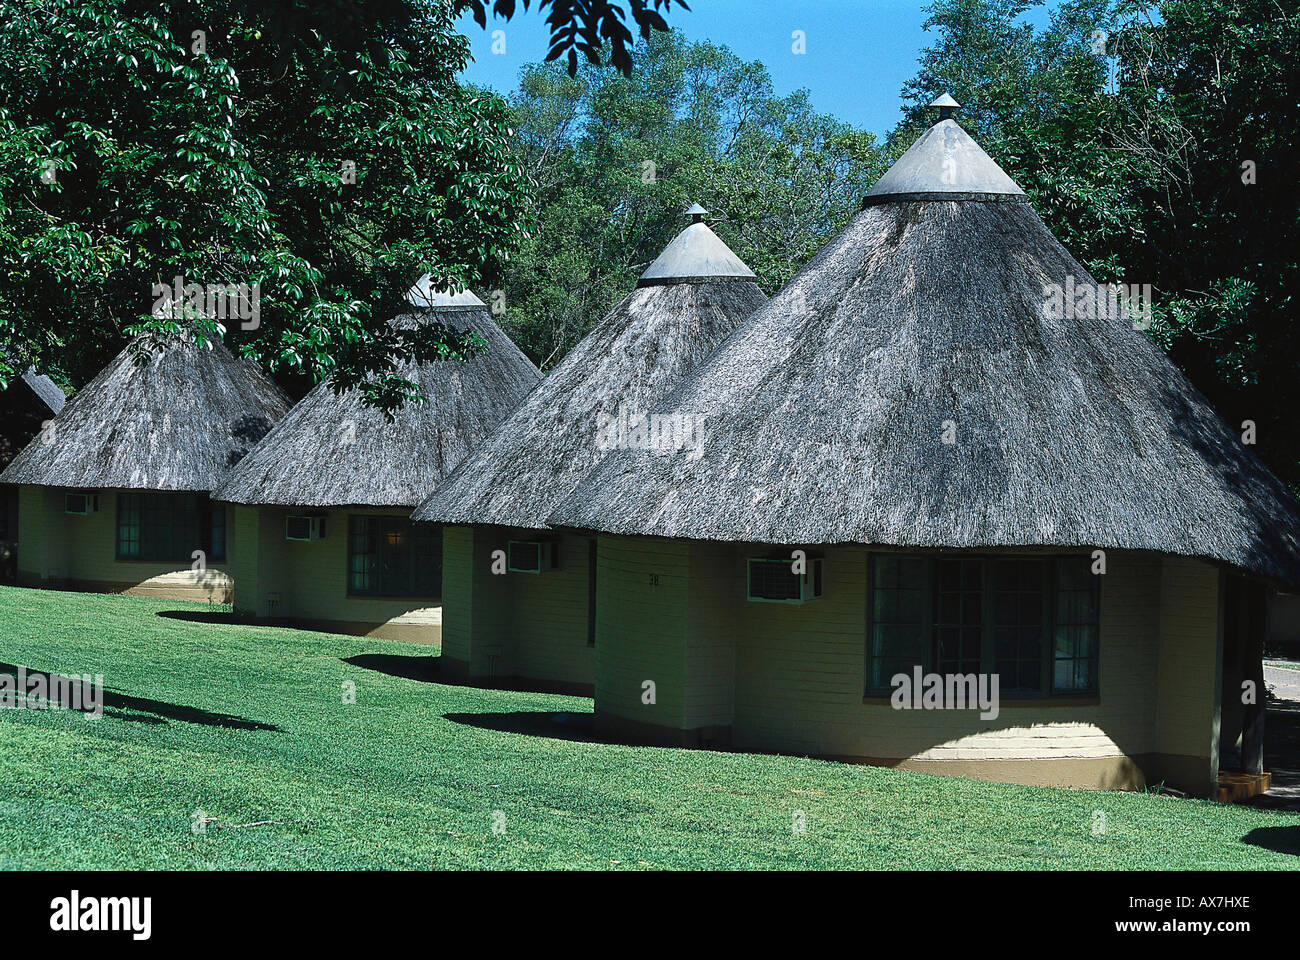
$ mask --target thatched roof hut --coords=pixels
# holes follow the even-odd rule
[[[133,342],[63,406],[51,425],[52,437],[38,436],[0,474],[0,482],[69,488],[210,491],[289,408],[286,396],[252,361],[234,356],[219,340],[207,346],[179,338],[158,349],[146,350]]]
[[[60,412],[67,401],[63,391],[47,376],[37,373],[34,367],[29,366],[20,376],[13,379],[6,388],[0,391],[0,470],[9,463],[32,439],[41,429],[44,422]]]
[[[62,390],[46,375],[38,373],[33,366],[29,366],[21,376],[23,387],[40,406],[51,414],[57,415],[62,410],[66,403],[66,397]],[[16,383],[11,389],[16,388]]]
[[[853,544],[916,548],[1021,547],[1124,548],[1211,559],[1283,581],[1300,582],[1300,513],[1285,489],[1151,340],[1123,315],[1054,315],[1047,288],[1096,286],[1086,270],[1057,242],[1016,185],[951,118],[943,118],[874,186],[860,213],[777,295],[760,309],[664,401],[662,411],[704,418],[707,438],[702,456],[691,458],[629,450],[612,453],[549,516],[550,524],[613,534],[777,544]]]
[[[397,372],[418,385],[426,402],[404,404],[389,421],[379,409],[366,405],[359,387],[337,393],[327,380],[311,390],[244,460],[215,494],[217,499],[242,504],[311,507],[355,505],[413,507],[509,414],[541,377],[537,369],[493,321],[484,303],[470,291],[455,293],[431,290],[427,274],[411,289],[408,299],[420,309],[393,319],[392,324],[440,323],[454,330],[472,330],[487,342],[487,351],[465,362],[402,363]]]
[[[677,236],[643,274],[636,288],[614,307],[542,382],[512,416],[459,467],[413,514],[416,519],[447,523],[490,524],[531,529],[543,528],[549,511],[604,454],[597,439],[602,419],[644,413],[766,299],[753,274],[702,219],[705,211],[697,205],[688,211],[696,220]]]

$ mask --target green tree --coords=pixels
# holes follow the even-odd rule
[[[476,341],[438,329],[395,331],[385,325],[414,278],[427,269],[438,284],[484,284],[495,274],[526,231],[531,204],[526,174],[516,157],[503,102],[462,89],[455,81],[468,56],[468,42],[455,32],[452,5],[441,0],[377,5],[378,12],[332,20],[297,4],[204,0],[167,3],[108,0],[0,0],[0,381],[29,360],[65,366],[73,382],[83,382],[132,331],[168,337],[184,326],[201,339],[218,331],[218,320],[151,317],[155,282],[240,283],[260,286],[260,327],[230,323],[231,343],[254,360],[315,379],[334,372],[342,386],[374,374],[367,389],[374,403],[392,408],[414,388],[393,371],[399,357],[464,356]]]
[[[1293,412],[1300,407],[1300,334],[1294,321],[1300,297],[1300,84],[1300,7],[1292,0],[1167,0],[1158,4],[1125,4],[1131,20],[1121,53],[1125,81],[1121,89],[1126,115],[1120,134],[1126,147],[1155,158],[1163,176],[1141,195],[1140,217],[1144,238],[1135,267],[1160,290],[1157,337],[1235,427],[1247,419],[1256,422],[1259,454],[1290,484],[1300,486],[1300,423]]]
[[[928,9],[936,40],[923,54],[917,75],[905,88],[906,114],[888,142],[896,154],[930,121],[923,105],[947,89],[964,105],[959,118],[1022,186],[1054,232],[1100,282],[1151,283],[1156,297],[1152,335],[1233,424],[1256,421],[1259,454],[1284,480],[1300,485],[1300,425],[1291,412],[1300,405],[1300,337],[1291,321],[1300,287],[1300,127],[1295,92],[1300,86],[1295,45],[1300,26],[1295,0],[1065,0],[1052,10],[1047,27],[1038,31],[1021,16],[1042,0],[941,0]]]
[[[931,5],[925,27],[939,35],[922,54],[918,74],[903,87],[904,118],[888,138],[891,155],[897,156],[936,118],[927,106],[939,93],[948,92],[963,105],[956,118],[1022,187],[1054,232],[1100,282],[1120,282],[1137,259],[1133,253],[1141,190],[1159,180],[1159,168],[1150,156],[1127,149],[1116,138],[1123,111],[1112,90],[1116,21],[1114,0],[1066,0],[1052,9],[1047,27],[1039,31],[1021,16],[1043,0],[945,0]]]
[[[576,75],[580,52],[587,63],[600,65],[606,53],[609,63],[625,75],[631,75],[633,36],[625,21],[629,13],[642,40],[650,40],[652,30],[667,31],[670,27],[659,11],[669,12],[675,3],[683,9],[690,9],[684,0],[627,0],[627,13],[617,0],[537,0],[537,9],[551,8],[546,22],[551,27],[551,45],[546,62],[564,58],[570,75]],[[480,27],[486,27],[489,0],[456,0],[457,13],[469,10]],[[519,4],[527,11],[531,0],[495,0],[490,4],[493,15],[510,20]]]
[[[804,92],[778,98],[762,64],[743,61],[725,47],[688,43],[675,33],[656,34],[635,50],[636,69],[630,78],[609,67],[583,67],[574,78],[552,65],[527,66],[511,104],[525,161],[539,192],[538,227],[506,270],[507,323],[519,345],[543,366],[555,363],[585,334],[589,327],[633,287],[639,274],[685,224],[682,211],[697,200],[710,210],[709,222],[750,266],[770,293],[782,286],[859,207],[861,197],[884,169],[874,137],[814,111]]]

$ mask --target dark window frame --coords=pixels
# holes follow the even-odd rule
[[[117,562],[164,563],[192,563],[194,550],[203,550],[205,562],[222,563],[227,561],[226,509],[224,504],[213,502],[207,493],[188,491],[132,491],[118,491],[115,501],[114,534],[114,557]],[[126,544],[134,544],[134,550],[123,551]],[[133,532],[135,536],[123,536],[127,532]]]
[[[436,524],[418,523],[407,517],[387,515],[349,514],[345,558],[346,596],[376,599],[415,599],[437,601],[442,600],[442,527]],[[374,557],[369,565],[358,562],[362,557]],[[404,537],[402,544],[393,544],[393,536]],[[362,577],[367,584],[364,588],[356,585]]]
[[[1063,563],[1090,564],[1089,556],[1078,554],[991,554],[951,556],[886,552],[871,552],[867,564],[867,618],[864,685],[866,697],[879,697],[894,692],[887,679],[904,666],[909,672],[917,660],[896,656],[875,657],[876,627],[893,628],[913,633],[919,627],[920,664],[924,673],[973,672],[961,667],[977,660],[980,673],[1000,673],[1000,695],[1008,699],[1050,699],[1095,698],[1100,695],[1099,649],[1101,641],[1100,577],[1088,571],[1092,621],[1062,623],[1058,607],[1064,586]],[[995,572],[997,563],[1030,562],[1041,564],[1041,611],[1039,625],[1039,685],[1033,688],[1006,684],[999,668],[998,629],[1018,629],[1024,625],[999,623],[998,607],[999,593],[1005,593]],[[956,665],[942,663],[940,656],[941,630],[950,629],[940,615],[938,564],[955,562],[980,565],[979,657],[965,658]],[[1092,644],[1087,656],[1061,658],[1072,663],[1087,661],[1091,682],[1086,688],[1056,688],[1055,681],[1057,662],[1057,632],[1059,627],[1092,629]],[[919,620],[878,619],[877,590],[919,592]],[[923,565],[922,587],[900,587],[901,577],[888,586],[877,586],[877,565],[882,559]],[[897,662],[895,669],[883,671],[884,684],[876,683],[876,660]],[[1025,657],[1001,658],[1026,662]],[[894,597],[895,609],[902,600]]]

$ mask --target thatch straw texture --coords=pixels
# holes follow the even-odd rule
[[[52,434],[36,436],[0,475],[0,482],[86,488],[211,491],[287,410],[289,402],[280,389],[251,361],[233,356],[220,341],[209,348],[178,339],[163,348],[146,353],[129,346],[68,401],[51,425]]]
[[[602,414],[616,417],[619,409],[645,413],[766,299],[754,280],[709,276],[706,281],[664,282],[657,276],[625,297],[557,366],[500,429],[485,442],[413,513],[416,519],[450,523],[496,524],[541,529],[550,510],[603,455],[597,435]],[[674,271],[694,268],[675,259]]]
[[[851,543],[916,548],[1043,547],[1131,548],[1210,558],[1293,583],[1300,582],[1298,508],[1280,483],[1156,346],[1127,319],[1053,319],[1045,306],[1044,284],[1093,283],[1081,265],[1056,241],[1028,203],[934,200],[870,205],[666,400],[661,409],[706,417],[704,453],[697,458],[622,450],[607,457],[550,516],[550,523],[616,534],[780,544]],[[945,421],[952,421],[954,443],[943,443]]]
[[[443,295],[434,309],[397,317],[393,324],[437,322],[457,330],[472,329],[487,342],[487,350],[466,362],[401,363],[397,372],[419,386],[426,402],[403,404],[390,422],[380,410],[366,404],[359,388],[337,393],[328,382],[315,386],[257,446],[214,494],[217,499],[238,503],[304,507],[359,505],[413,507],[519,404],[541,377],[537,369],[499,328],[479,299],[464,293],[454,305]]]
[[[35,368],[29,366],[21,377],[25,387],[40,404],[52,414],[58,414],[66,404],[66,397],[62,390],[46,375],[38,373]]]

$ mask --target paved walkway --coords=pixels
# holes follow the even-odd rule
[[[1300,661],[1269,659],[1264,664],[1265,683],[1275,698],[1268,701],[1264,740],[1264,769],[1272,773],[1272,786],[1268,793],[1251,802],[1255,805],[1296,810],[1300,810]]]

